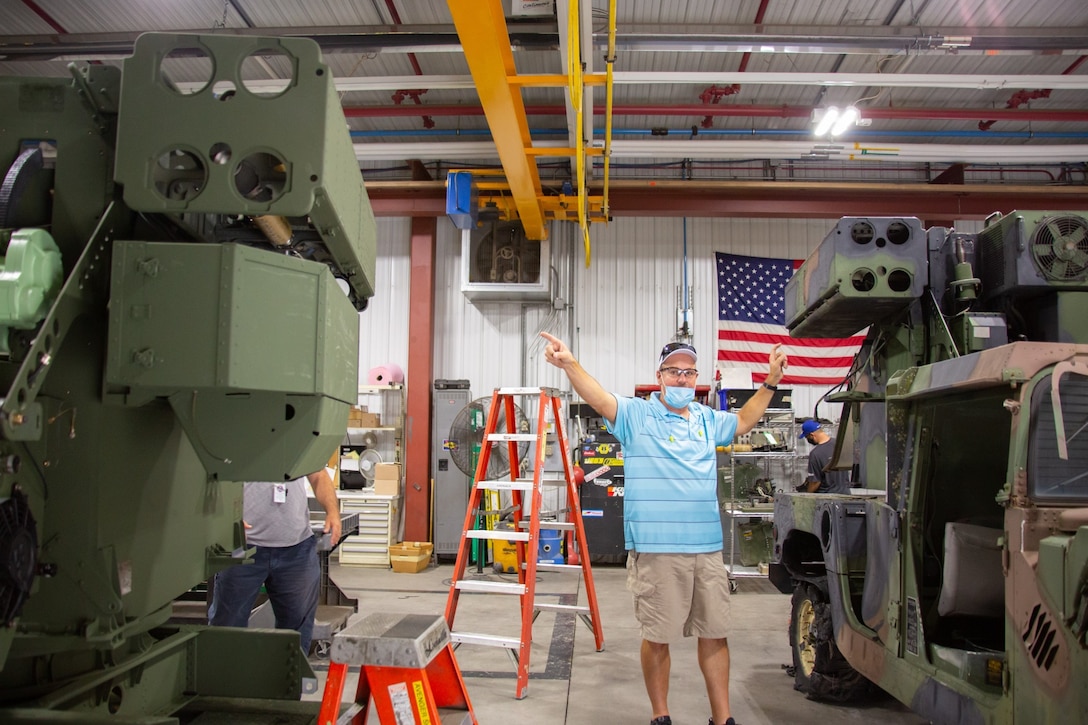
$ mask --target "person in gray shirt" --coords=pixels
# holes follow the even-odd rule
[[[340,539],[341,522],[334,484],[326,471],[322,469],[306,477],[284,482],[245,482],[244,487],[244,511],[247,545],[256,548],[252,564],[233,565],[215,575],[209,622],[213,626],[246,627],[260,588],[265,587],[275,618],[275,628],[298,630],[303,651],[309,653],[319,595],[320,573],[316,539],[311,528],[306,486],[308,480],[316,498],[326,512],[324,531],[335,544]]]
[[[850,494],[850,470],[826,470],[834,451],[835,439],[831,437],[823,430],[818,421],[812,419],[808,419],[803,422],[799,439],[804,439],[814,446],[809,455],[807,477],[801,491],[808,492]]]

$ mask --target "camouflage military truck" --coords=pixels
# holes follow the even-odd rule
[[[787,327],[799,338],[843,337],[869,328],[843,389],[827,397],[844,403],[832,467],[853,469],[853,484],[869,495],[779,494],[776,498],[772,582],[793,598],[789,631],[797,688],[816,698],[847,701],[877,685],[933,723],[1084,723],[1088,708],[1088,223],[1083,212],[1020,212],[993,217],[977,235],[924,227],[914,218],[843,218],[794,276],[786,289]]]

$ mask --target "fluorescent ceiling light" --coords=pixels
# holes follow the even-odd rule
[[[857,109],[853,106],[849,106],[841,113],[830,129],[831,136],[839,136],[852,126],[856,124],[859,116]]]
[[[834,106],[830,106],[824,110],[822,117],[818,121],[813,134],[819,137],[827,134],[839,118],[839,112],[838,108]]]

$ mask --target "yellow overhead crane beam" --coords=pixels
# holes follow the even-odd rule
[[[568,90],[571,106],[575,113],[576,145],[576,174],[578,194],[578,220],[583,239],[585,254],[585,266],[589,268],[591,256],[586,204],[586,176],[583,127],[584,75],[580,52],[579,11],[577,0],[570,0],[568,7],[568,24],[569,34],[567,67]]]
[[[509,83],[508,79],[517,75],[501,0],[448,0],[448,5],[487,120],[512,192],[517,211],[529,239],[542,240],[547,238],[540,198],[543,192],[536,163],[525,152],[532,146],[525,109],[520,90]]]
[[[501,0],[448,0],[449,7],[506,176],[506,184],[482,183],[478,185],[480,207],[498,211],[503,219],[520,219],[529,239],[544,239],[548,235],[543,223],[547,219],[578,221],[583,234],[586,267],[590,262],[589,221],[607,221],[608,160],[611,138],[612,60],[614,56],[615,1],[610,2],[611,35],[608,72],[604,74],[586,74],[582,72],[578,29],[577,0],[570,1],[570,41],[566,75],[517,75]],[[578,132],[575,148],[533,148],[520,89],[529,86],[567,86]],[[587,85],[606,85],[608,116],[605,149],[586,148],[582,134],[582,89]],[[544,195],[536,165],[536,156],[570,156],[577,158],[577,197]],[[587,187],[586,157],[602,155],[606,157],[603,196],[589,196]]]
[[[505,221],[519,221],[518,209],[509,184],[505,179],[505,172],[500,169],[466,169],[450,168],[447,173],[452,174],[466,172],[477,178],[473,182],[477,198],[477,208],[492,214],[496,214],[498,219]],[[561,193],[539,197],[539,201],[545,220],[578,221],[578,197]],[[586,201],[586,212],[591,221],[605,221],[601,195],[589,195]],[[545,155],[570,156],[574,150],[567,148],[556,148],[552,149],[538,149]],[[602,149],[587,149],[587,155],[601,155]]]
[[[605,144],[603,158],[603,207],[607,220],[608,212],[610,162],[612,135],[613,83],[613,68],[615,60],[616,30],[616,0],[609,0],[609,26],[607,54],[605,60],[607,65],[606,100],[606,114]]]

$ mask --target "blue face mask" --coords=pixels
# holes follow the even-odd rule
[[[695,389],[687,387],[666,386],[663,398],[665,403],[670,407],[676,409],[682,409],[687,407],[694,399]]]

